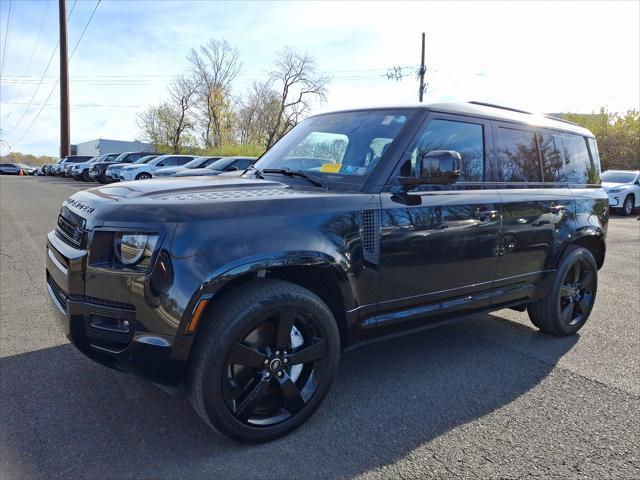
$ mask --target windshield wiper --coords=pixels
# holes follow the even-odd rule
[[[306,180],[310,183],[317,187],[326,188],[326,185],[320,180],[301,171],[285,169],[283,168],[281,169],[265,169],[260,173],[272,173],[281,174],[290,177],[297,177],[302,178]]]

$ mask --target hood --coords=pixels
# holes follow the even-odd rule
[[[115,164],[117,164],[116,162],[110,161],[106,161],[102,162],[95,162],[90,165],[92,166],[99,167],[103,167]]]
[[[212,170],[204,168],[205,169],[198,169],[194,170],[188,169],[184,171],[179,172],[179,177],[196,176],[200,177],[203,176],[215,176],[220,175],[223,171],[216,170]]]
[[[286,184],[275,181],[238,177],[216,176],[218,177],[194,177],[133,181],[102,186],[77,192],[65,200],[62,207],[84,218],[89,228],[106,224],[138,226],[149,223],[177,223],[183,221],[186,213],[190,219],[201,219],[209,221],[214,218],[223,218],[236,217],[246,210],[239,205],[268,200],[272,205],[279,201],[290,201],[295,198],[306,199],[314,204],[311,210],[318,207],[329,196],[338,194],[320,189],[307,189],[293,188]]]
[[[602,188],[606,191],[608,191],[614,188],[629,187],[630,187],[634,184],[630,183],[618,183],[606,182],[602,182],[601,184]]]

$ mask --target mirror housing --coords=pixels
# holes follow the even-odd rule
[[[404,186],[409,187],[424,184],[452,184],[456,182],[460,175],[461,163],[461,155],[457,151],[449,150],[433,150],[421,156],[419,160],[418,168],[420,172],[420,176],[414,177],[398,177],[398,181]]]

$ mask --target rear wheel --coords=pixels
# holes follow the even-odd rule
[[[150,174],[146,173],[140,173],[134,178],[137,180],[151,179],[152,177]]]
[[[634,209],[634,204],[635,200],[633,195],[631,194],[630,194],[625,197],[622,208],[622,213],[626,216],[628,216],[632,214]]]
[[[279,280],[261,280],[240,287],[216,304],[215,313],[197,339],[196,353],[190,374],[191,399],[196,411],[211,427],[234,440],[255,443],[267,441],[282,436],[299,426],[318,408],[333,381],[339,360],[339,333],[331,311],[315,294],[299,286]]]
[[[594,258],[590,251],[581,247],[571,246],[560,263],[550,290],[545,297],[528,305],[528,313],[533,324],[543,332],[561,336],[574,334],[584,325],[588,318],[595,302],[597,287],[597,266]]]

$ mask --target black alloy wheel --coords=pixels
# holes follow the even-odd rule
[[[627,195],[623,203],[622,213],[626,216],[627,216],[631,215],[634,209],[634,197],[631,195]]]
[[[82,173],[81,178],[83,181],[88,182],[90,181],[90,178],[88,170],[84,170]]]
[[[266,314],[257,320],[254,328],[246,335],[234,343],[228,353],[224,369],[226,374],[223,380],[223,393],[226,405],[237,420],[247,425],[265,426],[274,425],[290,418],[304,408],[316,391],[326,369],[327,343],[317,322],[310,313],[292,308],[284,308]]]
[[[140,173],[134,178],[137,180],[142,180],[151,179],[152,177],[150,174],[146,173]]]
[[[337,370],[340,352],[340,336],[331,311],[315,294],[295,284],[273,279],[265,279],[238,286],[227,294],[212,308],[205,321],[204,330],[196,335],[196,350],[189,377],[192,404],[200,416],[214,429],[234,440],[253,443],[268,441],[281,436],[301,425],[318,407],[327,393]]]
[[[569,246],[558,266],[553,280],[548,290],[542,298],[528,304],[527,309],[531,322],[543,332],[559,336],[572,335],[582,328],[586,322],[594,306],[597,289],[597,264],[591,252],[585,248],[577,246]]]
[[[595,273],[586,262],[581,259],[577,259],[573,264],[572,268],[568,270],[561,288],[559,298],[559,304],[560,314],[564,322],[570,326],[574,326],[583,322],[591,310],[595,297]]]

